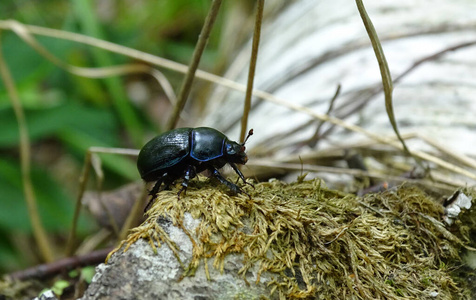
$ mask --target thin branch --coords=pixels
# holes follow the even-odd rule
[[[139,223],[139,221],[143,214],[143,208],[145,204],[144,201],[148,198],[146,197],[147,191],[144,184],[142,190],[139,196],[135,201],[134,205],[130,211],[130,212],[119,233],[118,240],[120,241],[124,240],[129,232],[129,230],[135,225],[133,224]]]
[[[432,138],[419,133],[416,133],[417,137],[421,139],[427,143],[440,151],[445,155],[446,155],[456,160],[460,163],[465,165],[471,168],[476,169],[476,160],[468,156],[463,153],[461,153],[456,149],[452,148],[448,145],[444,145]]]
[[[259,45],[263,15],[264,7],[264,0],[258,0],[257,5],[257,9],[253,39],[248,78],[246,93],[245,97],[244,110],[242,118],[240,140],[243,144],[247,131],[248,116],[251,106],[251,102],[256,65],[258,55]]]
[[[149,74],[155,78],[172,104],[176,105],[176,96],[170,83],[162,72],[148,65],[135,63],[136,64],[129,64],[95,68],[79,67],[67,63],[58,58],[37,41],[30,31],[23,25],[12,20],[11,30],[15,33],[25,42],[43,57],[57,66],[75,75],[90,78],[103,78],[138,73],[144,73]]]
[[[320,122],[319,122],[318,126],[314,134],[309,140],[307,143],[311,148],[315,147],[320,137],[320,133],[322,126],[326,123],[322,121]],[[339,83],[335,92],[334,95],[331,100],[328,108],[326,112],[326,115],[330,115],[334,107],[335,102],[338,97],[340,93],[341,88],[341,84]]]
[[[90,265],[95,265],[99,263],[104,261],[107,255],[113,248],[107,248],[105,249],[97,250],[87,254],[79,256],[75,256],[69,257],[50,263],[46,264],[38,265],[34,267],[12,273],[6,276],[12,279],[22,281],[34,278],[43,279],[51,277],[63,272],[71,270],[78,267],[82,267]]]
[[[345,103],[339,107],[336,108],[336,112],[344,111],[341,113],[336,113],[335,116],[341,118],[339,119],[344,119],[353,114],[364,107],[369,101],[372,98],[383,91],[383,86],[380,84],[373,84],[372,86],[362,89],[359,91],[352,92],[362,96],[359,104],[355,106],[353,102]],[[459,50],[463,48],[470,47],[476,45],[476,40],[472,40],[467,42],[461,43],[444,49],[432,54],[426,56],[421,58],[416,61],[409,67],[394,79],[392,83],[396,84],[400,81],[406,76],[412,72],[423,64],[437,59],[449,52]],[[335,126],[331,126],[331,127],[324,131],[321,135],[322,138],[329,135]],[[350,109],[344,110],[352,105],[354,105]],[[406,35],[409,36],[415,36],[413,35]]]
[[[410,67],[398,76],[396,77],[394,81],[395,83],[400,80],[422,64],[431,61],[435,60],[447,53],[450,52],[461,49],[462,48],[468,47],[476,45],[476,40],[472,40],[472,41],[461,43],[444,49],[428,56],[422,58],[413,63]]]
[[[205,48],[209,38],[212,29],[220,8],[222,0],[213,0],[208,14],[206,18],[205,23],[199,36],[199,38],[193,54],[192,61],[189,67],[179,93],[177,104],[174,106],[174,110],[170,119],[167,125],[167,129],[170,130],[176,127],[180,114],[184,107],[190,93],[191,87],[203,52]]]
[[[83,167],[82,173],[79,180],[80,185],[78,195],[76,199],[75,209],[73,217],[72,224],[69,235],[67,243],[65,252],[67,256],[71,256],[74,251],[74,243],[76,239],[76,235],[77,227],[81,205],[81,201],[83,197],[85,191],[89,176],[89,172],[92,164],[92,154],[95,153],[121,154],[123,155],[138,156],[139,150],[132,149],[116,148],[95,147],[91,147],[87,151]]]

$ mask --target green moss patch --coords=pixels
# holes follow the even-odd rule
[[[244,195],[230,196],[225,189],[216,188],[209,180],[194,182],[179,201],[175,190],[160,192],[154,204],[148,212],[148,219],[140,226],[134,229],[122,246],[126,245],[125,251],[135,241],[141,238],[147,239],[154,248],[165,243],[177,254],[178,247],[167,235],[156,220],[165,217],[186,231],[194,246],[192,262],[185,269],[185,276],[193,275],[201,260],[212,260],[215,268],[223,270],[226,256],[233,253],[243,254],[243,266],[239,272],[243,277],[250,268],[258,266],[259,270],[255,283],[260,283],[260,277],[265,271],[276,275],[268,284],[270,295],[277,295],[281,298],[358,299],[460,299],[466,296],[451,277],[450,268],[460,264],[458,253],[467,237],[454,235],[445,229],[441,221],[444,208],[416,187],[405,185],[377,194],[371,194],[361,197],[327,189],[320,179],[289,184],[278,181],[256,184],[254,189],[245,187],[251,197]],[[183,225],[183,217],[186,211],[201,222],[194,232],[187,232]]]

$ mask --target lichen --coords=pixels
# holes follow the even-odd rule
[[[275,274],[272,281],[267,283],[270,293],[280,298],[359,299],[434,299],[436,294],[440,299],[465,298],[464,294],[451,277],[450,267],[460,262],[458,253],[467,237],[457,236],[438,227],[444,208],[416,187],[405,185],[377,194],[371,194],[361,197],[328,189],[320,180],[303,181],[298,183],[287,184],[277,180],[255,185],[255,189],[245,187],[249,195],[230,196],[225,189],[215,186],[208,180],[198,180],[191,183],[186,195],[178,199],[175,191],[162,191],[149,211],[147,220],[140,226],[134,229],[123,243],[127,247],[140,238],[147,239],[154,249],[165,243],[171,248],[179,259],[177,246],[161,228],[159,218],[166,218],[186,232],[193,245],[193,257],[189,266],[184,266],[185,276],[193,275],[201,260],[212,260],[215,268],[223,270],[226,257],[232,253],[243,254],[243,265],[239,273],[245,281],[245,274],[254,266],[260,266],[256,282],[260,283],[260,276],[266,272]],[[184,212],[188,212],[195,218],[201,220],[194,232],[188,232],[183,225]]]

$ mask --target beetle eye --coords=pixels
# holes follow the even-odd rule
[[[234,155],[236,152],[233,148],[231,144],[226,144],[226,151],[228,155]]]
[[[246,149],[246,147],[244,146],[241,147],[241,152],[244,152]]]

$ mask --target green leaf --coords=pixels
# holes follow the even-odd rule
[[[54,66],[44,59],[38,54],[22,40],[13,33],[11,32],[5,32],[2,36],[2,49],[6,62],[8,65],[16,84],[18,84],[20,88],[24,85],[29,84],[37,84],[38,80],[42,78]],[[3,84],[0,84],[0,92],[4,93],[5,89]]]
[[[81,277],[89,284],[91,283],[92,279],[95,274],[95,267],[93,266],[88,266],[81,269]]]
[[[51,231],[59,232],[61,231],[66,232],[72,220],[73,210],[74,196],[67,193],[58,182],[54,181],[46,171],[38,168],[33,168],[31,175],[38,201],[38,205],[41,218],[46,228]],[[0,200],[0,228],[9,231],[22,231],[27,233],[31,233],[31,227],[25,202],[23,192],[20,169],[18,163],[10,160],[0,159]],[[82,220],[80,227],[82,232],[91,227],[91,223]]]
[[[68,281],[64,280],[57,280],[53,285],[51,289],[56,295],[62,295],[64,289],[70,286],[70,284]]]
[[[110,77],[103,80],[113,101],[115,107],[121,120],[129,134],[132,141],[138,146],[142,144],[143,140],[143,134],[142,125],[129,100],[125,95],[126,95],[122,82],[118,77]],[[72,6],[84,34],[98,38],[107,40],[102,31],[99,20],[97,19],[92,0],[71,0]],[[92,47],[91,52],[96,63],[96,65],[101,67],[110,66],[114,64],[113,60],[109,53],[101,49],[93,48]]]
[[[107,110],[94,108],[72,102],[50,107],[38,109],[30,109],[25,111],[26,118],[30,136],[33,141],[43,138],[52,137],[65,128],[73,128],[87,133],[103,141],[109,146],[117,146],[118,140],[117,136],[118,128],[113,113]],[[2,128],[2,133],[0,136],[0,147],[9,147],[16,146],[19,142],[18,125],[11,107],[0,109],[0,128]]]

